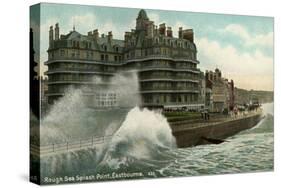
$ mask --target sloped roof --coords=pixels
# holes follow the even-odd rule
[[[72,31],[65,36],[67,40],[78,39],[76,38],[81,38],[82,35],[78,32],[76,31]]]
[[[114,46],[119,45],[117,46],[124,47],[124,41],[122,40],[116,39],[112,39],[111,45]],[[97,40],[98,44],[102,45],[100,44],[108,44],[108,38],[106,37],[102,37],[98,38],[98,42]]]
[[[137,19],[142,19],[149,20],[149,19],[145,11],[146,10],[141,9],[139,12]]]

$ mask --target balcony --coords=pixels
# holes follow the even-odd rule
[[[143,66],[139,68],[140,67],[136,67],[136,69],[140,69],[138,70],[142,72],[148,71],[152,71],[156,70],[157,72],[157,70],[164,71],[181,72],[188,72],[198,74],[200,73],[199,69],[195,68],[191,68],[179,67],[171,68],[173,67],[158,65],[151,65],[147,66]]]
[[[199,91],[198,87],[172,87],[174,86],[168,87],[169,86],[155,87],[150,86],[148,87],[141,87],[140,92],[141,93],[143,94],[148,93],[199,93]]]
[[[163,81],[180,82],[191,82],[198,83],[199,81],[199,80],[191,76],[178,76],[168,75],[170,76],[164,75],[149,75],[145,76],[140,76],[139,78],[141,83],[142,82],[146,82],[159,81]]]
[[[103,69],[105,70],[94,68],[96,69],[89,69],[73,68],[53,68],[55,69],[50,69],[45,73],[48,75],[58,73],[69,73],[78,74],[76,73],[83,74],[97,74],[110,75],[114,75],[116,72],[116,70],[107,70]]]
[[[189,101],[185,102],[165,102],[161,103],[149,102],[143,102],[143,105],[146,106],[156,106],[163,105],[163,106],[168,108],[169,107],[199,107],[204,106],[204,104],[198,101]]]
[[[74,57],[76,58],[64,57],[55,57],[57,58],[50,59],[47,61],[43,63],[46,65],[58,62],[68,62],[79,63],[94,64],[111,65],[119,66],[123,64],[123,60],[122,62],[116,61],[100,61],[92,59],[82,58],[78,58]]]
[[[140,57],[136,57],[128,59],[128,60],[124,62],[126,63],[135,62],[149,60],[154,60],[159,59],[175,61],[175,62],[178,61],[191,62],[195,64],[199,64],[199,61],[192,59],[191,59],[186,56],[177,56],[163,55],[159,54],[157,55],[153,54],[155,55],[149,55]]]

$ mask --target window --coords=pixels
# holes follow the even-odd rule
[[[104,61],[104,56],[105,55],[101,54],[101,61]]]
[[[179,94],[178,98],[178,102],[183,102],[181,100],[181,96]]]
[[[60,56],[64,57],[63,56],[65,55],[65,51],[63,50],[60,51]]]
[[[117,56],[114,56],[114,61],[117,62],[118,58],[117,60]]]

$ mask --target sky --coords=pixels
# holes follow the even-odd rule
[[[236,87],[245,89],[264,90],[273,91],[274,85],[274,78],[273,74],[274,62],[274,19],[270,17],[246,16],[189,12],[158,10],[145,9],[150,20],[154,21],[154,24],[158,25],[165,22],[167,26],[172,26],[173,34],[177,38],[178,28],[188,29],[192,28],[194,30],[195,42],[198,52],[197,57],[200,62],[198,66],[202,71],[218,68],[222,71],[223,77],[234,80]],[[113,32],[113,37],[119,39],[124,39],[124,32],[135,28],[135,20],[140,9],[103,7],[99,6],[56,4],[41,4],[40,11],[38,6],[33,8],[30,15],[30,24],[32,28],[40,29],[40,34],[34,33],[35,40],[40,37],[40,43],[35,44],[35,52],[40,50],[40,54],[36,53],[35,60],[40,63],[40,70],[41,74],[48,69],[43,64],[47,59],[48,37],[49,27],[56,24],[58,21],[60,28],[60,34],[66,34],[70,32],[75,25],[75,30],[82,34],[87,35],[87,31],[92,31],[97,28],[100,34],[104,33]]]

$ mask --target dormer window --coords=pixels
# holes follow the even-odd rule
[[[107,47],[108,46],[104,45],[104,51],[107,51]]]
[[[120,51],[119,50],[118,46],[116,46],[115,49],[116,52]]]

